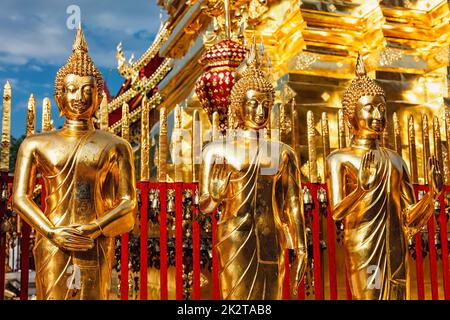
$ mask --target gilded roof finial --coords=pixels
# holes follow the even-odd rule
[[[88,52],[88,46],[81,26],[81,22],[79,22],[79,24],[77,28],[77,31],[75,39],[73,44],[72,49],[73,52],[77,51],[81,51]]]
[[[257,48],[256,38],[253,34],[252,41],[252,43],[250,49],[250,51],[247,58],[247,65],[254,65],[257,67],[261,66],[260,65],[259,56]]]

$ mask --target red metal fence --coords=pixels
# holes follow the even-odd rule
[[[200,254],[201,228],[196,218],[198,211],[194,200],[197,190],[197,185],[192,183],[167,183],[137,182],[137,187],[140,191],[140,274],[139,299],[144,300],[148,299],[147,285],[148,255],[148,226],[149,190],[159,190],[159,204],[160,278],[160,300],[167,300],[169,295],[168,290],[168,259],[167,208],[166,204],[167,190],[175,190],[175,297],[179,300],[184,299],[183,292],[183,258],[183,213],[182,200],[184,191],[189,189],[192,193],[192,221],[191,225],[192,249],[192,299],[220,299],[219,282],[219,268],[217,255],[213,245],[212,255],[211,296],[201,296],[201,259]],[[308,183],[303,185],[307,187],[311,193],[313,202],[305,209],[310,218],[311,228],[313,269],[312,273],[314,281],[314,298],[318,300],[328,298],[332,300],[339,299],[351,299],[351,295],[348,285],[347,279],[343,280],[346,284],[346,293],[345,297],[338,295],[338,277],[346,277],[345,272],[337,273],[336,248],[336,225],[330,214],[329,208],[323,201],[319,202],[318,192],[322,187],[326,191],[326,185]],[[446,186],[444,191],[439,199],[440,207],[435,216],[431,217],[428,223],[429,273],[432,299],[450,299],[450,286],[448,256],[447,217],[445,199],[445,194],[450,191],[450,186]],[[30,227],[24,223],[21,230],[21,271],[21,284],[20,299],[24,300],[28,299],[28,292]],[[415,235],[414,254],[416,269],[416,279],[410,279],[417,282],[417,297],[421,300],[425,299],[425,279],[423,255],[424,251],[422,235]],[[126,300],[129,296],[129,267],[129,234],[121,235],[120,278],[121,285],[120,293],[121,299]],[[289,253],[286,251],[286,276],[283,287],[283,299],[305,299],[305,280],[300,284],[297,297],[292,297],[289,288]],[[5,232],[0,236],[0,288],[5,288],[5,263],[7,246]],[[217,220],[216,214],[212,214],[212,220],[211,241],[215,244]],[[326,248],[327,266],[323,264],[321,260],[324,256],[322,252],[321,241],[325,234],[327,235]],[[2,174],[2,186],[7,181],[9,186],[12,182],[12,178]],[[428,186],[415,186],[416,196],[421,191],[427,191]],[[4,200],[1,205],[0,217],[6,213],[7,204]],[[435,238],[435,218],[439,224],[439,236]],[[41,189],[41,203],[45,205],[45,190]],[[325,227],[320,227],[321,215],[326,216]],[[325,287],[324,270],[326,266],[328,275],[328,282]],[[440,240],[440,255],[437,249],[436,240]],[[0,300],[4,299],[4,290],[0,290]],[[438,277],[442,277],[442,285],[439,285]],[[327,286],[330,292],[323,292]],[[442,270],[442,274],[438,274],[438,270]]]

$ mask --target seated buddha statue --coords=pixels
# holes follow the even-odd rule
[[[331,202],[331,213],[335,220],[344,220],[344,257],[351,292],[354,299],[375,300],[398,300],[409,299],[408,239],[421,230],[433,214],[435,198],[442,192],[443,181],[438,163],[434,157],[430,158],[429,172],[430,190],[417,202],[406,163],[398,153],[390,149],[380,146],[380,137],[386,125],[386,99],[384,90],[373,80],[367,76],[363,60],[359,55],[356,67],[356,77],[344,93],[343,102],[344,114],[353,134],[350,147],[334,151],[327,157],[327,181]]]
[[[129,143],[121,138],[102,130],[95,130],[92,118],[101,101],[103,81],[100,73],[88,55],[88,47],[80,26],[77,31],[71,55],[66,64],[57,73],[55,83],[55,98],[61,114],[65,115],[65,122],[61,129],[28,136],[22,143],[18,152],[13,187],[13,204],[15,209],[26,222],[37,231],[34,253],[36,272],[37,299],[108,299],[114,254],[114,237],[131,230],[134,226],[137,207],[134,166],[132,151]],[[45,206],[43,210],[33,201],[33,191],[38,173],[42,179],[46,191]]]
[[[220,270],[219,276],[221,299],[258,300],[262,299],[273,300],[282,298],[283,280],[285,276],[285,250],[295,249],[296,257],[291,268],[292,292],[295,293],[298,284],[305,272],[306,260],[305,233],[298,161],[293,149],[280,141],[270,140],[264,132],[268,125],[270,112],[274,102],[274,88],[262,72],[255,43],[254,42],[243,70],[232,89],[230,97],[230,109],[231,117],[227,136],[206,145],[203,150],[203,170],[201,178],[199,204],[200,210],[207,213],[218,210],[217,241],[213,244],[217,250]]]

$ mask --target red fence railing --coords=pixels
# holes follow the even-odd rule
[[[139,299],[144,300],[148,299],[148,232],[149,190],[159,190],[159,244],[160,300],[169,300],[168,254],[167,197],[167,190],[175,190],[175,298],[179,300],[184,299],[184,282],[187,281],[184,276],[183,263],[184,256],[183,249],[184,244],[183,213],[183,192],[190,190],[192,198],[190,233],[192,248],[192,274],[191,299],[220,299],[218,256],[213,246],[212,253],[211,296],[201,296],[201,245],[202,231],[197,217],[199,213],[196,205],[197,183],[157,183],[139,181],[137,185],[140,197],[140,209],[139,258],[140,262],[139,281]],[[334,300],[339,299],[351,299],[345,272],[338,273],[337,256],[338,246],[336,238],[336,225],[331,216],[329,206],[323,207],[318,198],[318,192],[320,188],[326,189],[326,185],[306,183],[304,185],[310,190],[313,201],[308,213],[311,218],[312,256],[312,274],[314,286],[314,299],[319,300],[327,298]],[[450,191],[450,186],[446,186],[439,199],[440,211],[430,218],[427,226],[428,242],[429,274],[424,274],[424,251],[422,234],[416,235],[414,244],[417,293],[417,298],[421,300],[425,299],[425,276],[430,277],[431,291],[431,299],[450,299],[450,284],[448,256],[447,217],[445,198],[445,194]],[[28,300],[30,227],[23,222],[21,233],[21,274],[20,300]],[[125,234],[121,236],[120,273],[120,297],[124,300],[129,299],[129,235]],[[4,295],[7,248],[6,235],[4,231],[0,235],[0,300],[4,299]],[[290,295],[289,252],[286,251],[286,276],[283,286],[283,299],[306,299],[305,278],[299,286],[297,298]],[[216,213],[211,216],[212,228],[210,235],[212,243],[215,243],[217,226]],[[338,287],[339,279],[346,284],[346,296],[339,296]],[[327,266],[322,261],[324,256],[321,242],[326,234]],[[0,205],[0,218],[6,214],[7,204],[4,200]],[[2,184],[12,185],[12,178],[2,174]],[[422,191],[428,191],[428,186],[415,186],[416,196]],[[45,205],[45,191],[43,187],[41,194],[41,203]],[[440,240],[440,255],[435,244],[436,239]],[[320,223],[322,215],[326,215],[324,227]],[[439,227],[439,235],[434,234],[437,223]],[[327,270],[327,277],[322,276]],[[442,277],[441,286],[438,278]],[[328,286],[328,292],[323,291]]]

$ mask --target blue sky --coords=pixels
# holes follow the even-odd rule
[[[0,10],[0,82],[2,93],[4,84],[9,80],[12,87],[11,135],[18,137],[25,132],[25,124],[26,108],[29,96],[32,92],[36,98],[37,120],[37,131],[41,130],[41,110],[44,97],[52,98],[52,115],[57,128],[64,120],[59,118],[57,107],[53,99],[53,87],[55,74],[59,67],[64,64],[70,54],[75,30],[68,28],[73,25],[74,12],[70,6],[78,6],[84,31],[89,47],[90,54],[108,84],[111,94],[115,95],[123,81],[116,69],[116,47],[119,42],[123,42],[123,51],[128,59],[133,52],[136,61],[153,41],[160,24],[160,8],[156,4],[156,0],[102,0],[90,1],[42,0],[38,1],[24,0],[2,0],[2,10]]]

